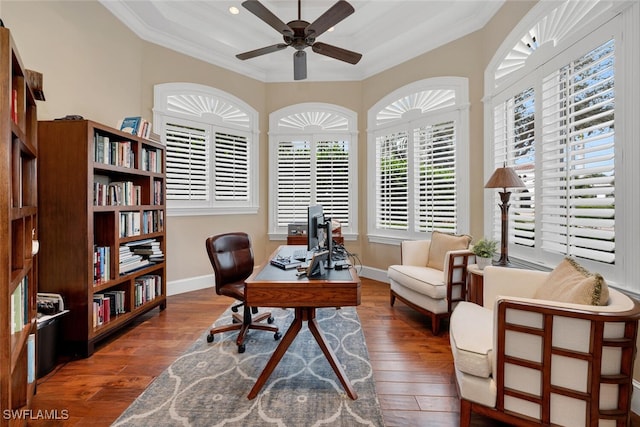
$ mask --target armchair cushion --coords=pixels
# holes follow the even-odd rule
[[[492,373],[492,367],[493,357],[492,353],[493,343],[493,310],[468,302],[460,302],[452,314],[450,325],[450,335],[451,347],[457,370],[482,378],[489,378]]]
[[[602,276],[598,273],[592,274],[574,260],[567,257],[550,273],[545,281],[536,291],[534,298],[562,302],[590,305],[606,305],[609,298],[608,286]]]
[[[447,252],[457,250],[468,249],[471,240],[471,236],[465,235],[456,235],[434,231],[433,230],[431,238],[431,243],[429,248],[429,252],[427,266],[433,268],[440,270],[444,270],[445,257]]]
[[[435,299],[446,299],[447,289],[444,282],[444,275],[443,271],[429,268],[409,265],[393,265],[388,268],[388,277],[394,281],[401,284],[405,287]]]

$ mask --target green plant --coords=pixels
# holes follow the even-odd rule
[[[491,258],[497,253],[497,249],[498,241],[490,239],[482,238],[473,245],[472,251],[476,256],[484,258]]]

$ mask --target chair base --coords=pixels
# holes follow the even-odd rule
[[[252,318],[251,307],[244,306],[243,317],[236,313],[233,313],[233,323],[228,325],[211,328],[206,341],[210,343],[214,341],[214,335],[220,333],[236,330],[240,331],[236,339],[239,353],[244,353],[245,349],[244,339],[250,329],[262,330],[274,332],[274,339],[276,340],[280,339],[281,335],[277,326],[271,326],[260,322],[266,319],[268,323],[273,323],[273,318],[270,312],[260,314]]]
[[[442,319],[446,319],[450,317],[450,313],[434,313],[427,310],[415,304],[396,293],[392,290],[390,290],[390,306],[393,306],[396,298],[398,299],[408,306],[421,313],[431,318],[431,327],[433,335],[439,335],[440,331],[440,324]]]

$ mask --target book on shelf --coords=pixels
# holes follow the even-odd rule
[[[130,168],[135,165],[135,153],[131,146],[131,141],[112,141],[110,137],[99,133],[95,133],[94,138],[94,161],[97,163]]]
[[[137,211],[133,211],[129,212],[120,212],[120,222],[119,226],[120,230],[120,238],[127,237],[136,236],[141,234],[141,213]]]
[[[135,307],[138,307],[154,299],[158,296],[162,294],[162,277],[158,275],[144,275],[136,278],[135,282],[134,295]]]
[[[152,124],[140,116],[132,116],[130,117],[126,117],[119,122],[118,127],[121,131],[147,139],[149,139],[151,132]]]
[[[94,246],[94,284],[99,284],[111,280],[110,265],[111,262],[110,247],[106,246]]]
[[[164,262],[164,255],[159,241],[152,239],[138,242],[131,242],[136,243],[130,246],[131,250],[134,255],[138,255],[150,262],[155,263]]]
[[[134,253],[131,246],[127,245],[121,245],[119,249],[120,253],[119,266],[119,274],[122,275],[127,274],[138,269],[145,267],[152,263],[147,259],[138,254]]]
[[[29,334],[27,341],[27,383],[33,383],[36,378],[36,353],[35,349],[36,345],[36,338],[35,334]]]

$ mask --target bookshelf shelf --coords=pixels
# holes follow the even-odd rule
[[[36,160],[38,155],[37,132],[37,109],[33,92],[24,77],[26,73],[9,29],[0,28],[0,115],[0,321],[0,408],[17,412],[28,410],[35,390],[36,360],[35,355],[37,272],[37,256],[32,253],[32,240],[38,237],[36,174]],[[24,425],[24,420],[3,416],[0,419],[0,426],[11,426]]]
[[[166,185],[164,171],[165,157],[164,146],[89,120],[56,120],[38,122],[40,152],[38,167],[40,215],[41,262],[39,266],[41,291],[61,294],[70,312],[62,322],[63,350],[73,355],[88,356],[92,354],[96,343],[115,332],[142,314],[156,307],[162,310],[166,307],[166,265],[164,257],[166,246],[164,193]],[[147,288],[144,305],[137,306],[138,284],[148,275],[154,276],[153,289]],[[143,242],[154,242],[155,248],[163,255],[143,254],[132,250]],[[150,149],[159,171],[147,170]]]

